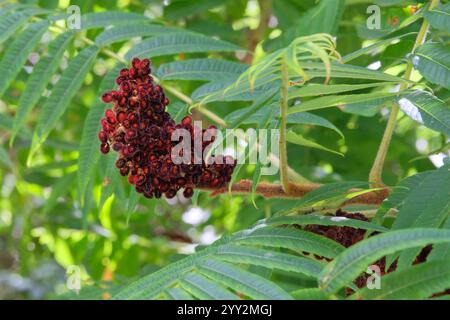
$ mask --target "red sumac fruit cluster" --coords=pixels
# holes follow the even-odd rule
[[[116,165],[122,176],[128,176],[128,182],[135,186],[136,191],[148,198],[160,198],[163,194],[168,198],[174,197],[180,189],[184,189],[183,195],[188,198],[193,195],[193,189],[197,187],[218,188],[224,186],[229,182],[236,163],[234,159],[223,157],[222,163],[207,164],[203,159],[200,164],[194,164],[193,159],[188,163],[175,164],[172,160],[171,153],[172,149],[178,142],[172,141],[171,136],[176,129],[187,129],[191,134],[191,146],[194,146],[194,129],[190,115],[186,117],[177,125],[166,110],[169,100],[165,95],[162,87],[154,83],[151,74],[150,60],[134,58],[130,69],[122,69],[116,80],[119,89],[104,93],[102,97],[103,102],[113,104],[112,109],[105,110],[105,116],[101,121],[101,130],[98,135],[101,144],[100,149],[102,153],[108,153],[111,148],[119,154]],[[203,142],[202,146],[203,150],[212,142]],[[216,130],[212,125],[209,129]],[[195,153],[191,152],[193,158]]]

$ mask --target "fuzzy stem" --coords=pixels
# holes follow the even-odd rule
[[[382,179],[382,173],[386,157],[395,128],[398,115],[400,109],[398,104],[393,104],[391,112],[381,142],[369,175],[369,181],[372,187],[379,187],[384,186]],[[425,42],[429,26],[428,22],[424,20],[418,34],[411,53],[414,53],[418,47]],[[413,64],[409,61],[406,68],[404,76],[405,82],[400,85],[399,92],[408,89],[413,69]],[[429,11],[439,4],[439,0],[432,0],[429,7]]]
[[[259,183],[256,189],[256,194],[260,195],[266,198],[272,198],[291,199],[300,198],[304,196],[308,193],[315,190],[321,186],[320,184],[305,184],[307,185],[293,183],[289,183],[289,192],[284,191],[283,186],[279,184]],[[345,202],[342,206],[353,204],[367,204],[378,205],[389,195],[389,189],[387,188],[381,190],[365,193],[349,200]],[[216,196],[231,191],[232,194],[248,194],[252,193],[252,181],[248,180],[241,180],[241,181],[231,186],[231,190],[226,186],[218,189],[204,188],[199,188],[205,191],[211,191],[211,196]],[[352,189],[348,192],[355,192],[360,190]]]
[[[289,78],[287,65],[284,59],[281,62],[281,78],[282,82],[281,86],[280,115],[281,119],[280,124],[279,151],[280,151],[280,177],[281,183],[285,192],[289,194],[290,183],[289,185],[288,164],[287,156],[286,137],[286,123],[288,104],[288,98]]]

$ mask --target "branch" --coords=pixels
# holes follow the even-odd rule
[[[256,189],[256,193],[266,198],[294,199],[303,197],[308,193],[317,189],[322,185],[319,184],[302,184],[289,183],[289,192],[285,192],[281,184],[259,183]],[[380,190],[366,193],[353,198],[345,202],[342,206],[353,204],[368,204],[379,205],[389,194],[389,189],[387,188]],[[252,181],[248,180],[242,180],[239,182],[232,185],[230,189],[226,186],[218,189],[204,188],[199,188],[202,190],[211,192],[210,196],[212,197],[229,192],[229,191],[233,194],[247,194],[252,193]],[[348,192],[353,192],[360,191],[359,189],[352,189]]]

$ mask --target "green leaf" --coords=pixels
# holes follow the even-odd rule
[[[105,202],[116,190],[116,188],[120,182],[120,176],[118,171],[115,165],[117,159],[117,155],[114,153],[109,153],[105,160],[106,164],[106,168],[105,175],[102,179],[103,180],[100,198],[99,207],[98,205],[100,211],[102,209]]]
[[[58,67],[63,54],[67,46],[70,42],[74,34],[70,32],[65,32],[49,44],[48,54],[39,60],[39,62],[35,65],[31,74],[27,81],[25,88],[20,98],[14,121],[10,142],[12,144],[17,134],[24,124],[27,116],[39,100],[42,94]]]
[[[382,287],[378,290],[371,290],[367,288],[360,289],[351,296],[352,299],[381,300],[414,299],[425,299],[434,294],[444,291],[450,287],[450,274],[449,261],[434,261],[418,264],[406,270],[392,272],[382,277]]]
[[[399,100],[400,107],[409,117],[431,129],[445,134],[450,136],[450,107],[443,101],[428,92],[418,90],[407,95]]]
[[[8,46],[0,63],[0,74],[2,75],[0,78],[0,97],[4,94],[6,90],[21,70],[27,60],[29,55],[40,40],[48,27],[48,21],[43,21],[31,25],[28,27],[14,39],[10,46]]]
[[[96,37],[95,41],[98,46],[106,46],[117,42],[126,41],[136,37],[145,37],[164,34],[182,32],[187,32],[180,29],[153,24],[140,23],[138,24],[131,24],[121,25],[111,28],[107,29],[101,33]]]
[[[239,160],[234,170],[230,181],[228,185],[230,190],[235,181],[238,177],[241,170],[246,165],[247,161],[251,154],[253,156],[257,150],[258,145],[254,144],[253,145],[250,141],[246,141],[250,143],[249,148],[247,153],[246,151],[241,162]],[[273,117],[274,111],[277,109],[270,109],[264,116],[260,118],[257,124],[259,128],[266,128],[270,125],[270,121]],[[261,170],[261,162],[260,160],[255,169],[255,173],[254,177],[255,181],[260,179],[257,172]],[[254,199],[255,190],[256,186],[254,181],[253,183],[252,188],[252,203],[256,206]],[[224,137],[225,142],[230,134],[231,135],[233,131],[231,131]],[[251,128],[248,130],[252,130]],[[269,134],[270,136],[270,131]]]
[[[231,43],[215,39],[198,34],[192,34],[188,33],[184,34],[176,34],[157,36],[141,42],[128,51],[125,56],[128,60],[134,57],[154,57],[159,56],[193,52],[201,52],[214,51],[229,52],[241,50],[243,49]]]
[[[231,188],[239,176],[239,174],[243,167],[245,166],[250,154],[250,152],[246,152],[243,158],[243,161],[237,163],[234,169],[230,180],[228,184],[228,191],[231,192]],[[213,148],[209,149],[212,150],[213,150]],[[225,140],[226,142],[226,137]]]
[[[140,198],[140,196],[138,192],[136,192],[135,188],[131,188],[127,201],[127,210],[129,214],[130,214],[135,211],[135,210]]]
[[[163,291],[170,287],[179,280],[180,276],[187,272],[192,271],[195,265],[195,260],[190,257],[175,262],[164,268],[143,277],[133,282],[118,292],[113,298],[119,300],[128,299],[126,300],[139,299],[149,299],[153,298]]]
[[[216,59],[192,59],[188,60],[177,61],[164,64],[159,67],[156,74],[161,80],[190,80],[213,81],[219,81],[236,78],[240,74],[246,70],[248,66],[244,64],[236,62]]]
[[[330,129],[334,131],[339,134],[343,139],[344,137],[342,131],[337,128],[333,123],[324,118],[311,113],[305,112],[293,114],[287,116],[287,125],[307,125],[318,126]]]
[[[261,151],[268,152],[272,147],[272,134],[271,130],[279,127],[279,119],[275,121],[268,121],[264,124],[263,128],[268,129],[268,133],[263,139],[263,141],[259,141],[260,146],[259,149],[261,153]],[[254,206],[257,208],[256,202],[255,200],[257,188],[260,180],[263,167],[263,161],[257,161],[253,175],[252,180],[252,187],[251,198]],[[272,117],[268,117],[269,120]],[[275,109],[278,110],[280,109]],[[270,114],[272,113],[267,113]]]
[[[338,62],[331,62],[331,78],[363,79],[372,81],[380,81],[397,83],[401,83],[405,82],[412,83],[400,77],[395,76],[379,71],[371,70],[367,68],[353,65],[345,64]],[[311,75],[315,77],[325,77],[326,68],[323,64],[315,62],[306,62],[306,61],[301,64],[304,68],[308,69],[307,72]]]
[[[294,216],[281,216],[272,218],[265,221],[265,224],[270,225],[268,226],[275,225],[279,226],[282,225],[319,225],[328,226],[349,227],[353,228],[373,231],[384,232],[388,231],[389,229],[379,225],[365,221],[343,217],[337,216],[331,216],[308,214],[310,215]]]
[[[100,48],[93,46],[84,49],[72,60],[64,71],[59,80],[53,88],[51,94],[44,103],[33,137],[32,148],[31,146],[27,162],[30,165],[32,157],[46,139],[71,102],[71,99],[75,96],[91,66]]]
[[[388,106],[394,104],[394,99],[389,96],[379,99],[375,99],[371,101],[345,104],[343,107],[343,112],[353,114],[360,115],[366,117],[372,117],[379,113],[384,106]]]
[[[395,5],[404,5],[415,4],[418,2],[415,0],[374,0],[373,2],[378,5],[382,6],[387,7]],[[367,1],[370,3],[373,1]]]
[[[291,292],[291,295],[297,300],[326,300],[330,299],[329,295],[318,288],[307,288],[305,289],[301,289]]]
[[[294,132],[295,131],[289,130],[286,136],[286,141],[295,144],[306,147],[313,148],[332,153],[337,154],[341,156],[345,156],[341,153],[333,150],[323,146],[317,143],[312,141],[305,138],[301,135]]]
[[[275,284],[265,278],[250,272],[251,268],[245,271],[246,265],[261,266],[265,268],[289,269],[297,273],[303,273],[315,278],[322,268],[322,263],[291,254],[272,251],[267,249],[242,246],[248,239],[248,244],[252,245],[278,248],[283,247],[300,252],[306,250],[312,253],[321,253],[325,256],[334,256],[345,248],[331,240],[312,233],[294,229],[280,228],[262,228],[259,224],[253,229],[243,231],[230,236],[225,236],[211,245],[187,257],[177,261],[155,272],[141,278],[122,288],[114,298],[119,299],[150,299],[160,296],[162,292],[167,292],[172,287],[178,287],[180,283],[194,295],[204,297],[207,292],[198,293],[199,288],[186,287],[186,279],[193,279],[192,275],[202,275],[207,277],[212,283],[232,289],[253,298],[268,299],[287,298],[291,297]],[[224,260],[235,264],[234,266],[218,260]],[[208,288],[208,293],[212,292],[213,288]]]
[[[412,38],[417,36],[417,32],[411,32],[409,33],[401,34],[389,37],[385,39],[378,41],[373,44],[353,52],[346,55],[342,57],[342,61],[343,63],[347,63],[363,55],[369,54],[370,53],[384,46],[388,46],[392,44],[396,43],[396,41],[402,38],[406,38],[410,37]]]
[[[347,92],[360,90],[389,85],[393,85],[393,83],[379,82],[374,83],[362,84],[340,84],[332,85],[316,84],[312,84],[300,87],[289,91],[289,99],[292,99],[302,97],[306,97],[317,96]]]
[[[356,278],[372,263],[386,255],[405,249],[423,246],[430,244],[446,243],[450,242],[450,230],[422,229],[416,229],[398,230],[384,233],[370,238],[356,244],[344,251],[325,267],[321,275],[320,286],[325,292],[336,292],[350,283]]]
[[[199,271],[210,278],[246,295],[254,299],[287,300],[292,299],[292,297],[278,286],[262,277],[236,267],[230,264],[210,259],[208,259],[199,266]]]
[[[29,169],[29,170],[39,172],[46,172],[57,169],[66,169],[71,167],[77,164],[77,160],[70,160],[64,161],[66,160],[63,160],[59,161],[55,161],[47,163],[41,165],[37,165],[30,168]]]
[[[341,202],[348,200],[348,195],[351,194],[349,190],[362,187],[367,186],[367,183],[363,182],[340,182],[327,184],[320,187],[313,191],[309,192],[302,198],[296,201],[287,209],[277,212],[277,215],[286,215],[293,212],[297,211],[303,208],[309,208],[317,206],[322,207],[331,201],[333,206],[335,205],[336,201]]]
[[[172,20],[176,20],[190,16],[206,12],[210,9],[223,4],[223,1],[219,0],[198,0],[194,1],[186,0],[179,0],[168,3],[170,4],[164,8],[164,16]]]
[[[324,33],[335,34],[340,20],[344,11],[345,1],[341,0],[322,0],[317,5],[310,9],[300,18],[296,19],[296,23],[285,31],[280,37],[273,40],[266,41],[263,48],[267,51],[276,49],[287,46],[291,41],[300,36],[310,35],[316,33]]]
[[[263,249],[234,245],[229,245],[221,246],[217,252],[217,259],[218,259],[232,263],[243,263],[252,265],[261,266],[272,269],[277,269],[285,271],[290,271],[298,273],[302,273],[316,279],[323,267],[323,265],[317,261],[283,253]]]
[[[420,181],[415,180],[415,184],[411,188],[407,196],[404,200],[404,204],[400,209],[392,228],[397,229],[416,227],[439,227],[450,212],[450,202],[448,186],[450,186],[450,167],[444,166],[439,169],[428,174]]]
[[[7,3],[0,8],[0,18],[12,12],[12,11],[19,10],[23,8],[28,8],[31,6],[27,4],[11,3]]]
[[[265,227],[242,232],[241,236],[235,239],[236,244],[257,245],[271,247],[280,247],[290,249],[299,252],[303,251],[330,258],[334,257],[343,251],[344,247],[336,242],[313,233],[292,228],[287,228]]]
[[[193,300],[193,298],[189,293],[182,289],[177,287],[173,288],[171,288],[165,292],[169,295],[170,299],[171,298],[174,300]]]
[[[10,169],[13,169],[14,167],[14,166],[10,158],[8,153],[2,145],[0,145],[0,164]]]
[[[445,260],[450,261],[450,244],[437,244],[439,245],[434,245],[432,250],[427,258],[427,261]],[[444,225],[441,227],[444,229],[450,229],[450,218],[448,218]]]
[[[7,40],[23,25],[25,24],[31,15],[29,12],[15,12],[0,21],[0,44],[4,43]]]
[[[188,105],[179,101],[175,101],[175,102],[170,104],[168,108],[169,108],[169,111],[174,121],[178,123],[179,122],[188,114]]]
[[[139,22],[147,22],[151,20],[143,15],[137,13],[118,11],[105,11],[103,12],[92,12],[85,14],[81,16],[81,28],[84,30],[102,28],[113,25],[121,25],[134,23]]]
[[[257,79],[254,90],[250,90],[250,85],[247,81],[242,85],[236,87],[232,84],[235,82],[230,80],[222,81],[216,81],[205,84],[196,89],[192,94],[192,99],[195,101],[201,101],[203,104],[215,101],[252,101],[258,99],[264,93],[277,87],[276,83],[272,86],[271,82],[273,83],[277,78],[271,75],[270,77]]]
[[[97,136],[100,129],[100,121],[103,116],[104,112],[110,105],[102,102],[100,96],[105,92],[114,88],[115,84],[115,79],[120,69],[124,67],[124,64],[119,64],[106,74],[99,86],[97,102],[90,108],[84,123],[80,144],[78,162],[78,183],[79,195],[84,195],[85,193],[88,182],[97,167],[98,161],[100,157],[99,144]]]
[[[412,187],[408,195],[405,199],[402,207],[397,214],[397,218],[393,224],[392,229],[401,229],[417,227],[433,227],[437,228],[446,220],[450,213],[450,201],[448,187],[450,184],[450,167],[444,166],[424,177],[425,178]],[[398,259],[397,270],[403,270],[412,264],[415,258],[419,253],[421,249],[412,249],[403,251]]]
[[[373,93],[364,94],[342,95],[333,95],[321,97],[306,101],[288,109],[288,114],[293,114],[298,112],[302,112],[321,109],[343,105],[353,103],[360,103],[365,102],[365,103],[383,98],[392,98],[393,102],[393,100],[401,94],[399,93],[393,92],[377,92]]]
[[[381,223],[386,213],[391,209],[399,209],[403,205],[405,200],[409,195],[411,191],[416,185],[420,184],[427,175],[431,174],[432,171],[426,171],[406,178],[401,181],[398,185],[393,188],[388,197],[383,202],[377,211],[376,217],[376,221]]]
[[[450,3],[446,3],[448,4],[442,4],[430,10],[425,11],[424,15],[425,19],[429,22],[431,26],[437,29],[447,32],[450,30]]]
[[[181,282],[181,286],[187,291],[194,296],[204,300],[238,300],[238,297],[232,293],[224,287],[216,283],[201,275],[197,274],[188,274]]]
[[[414,56],[419,58],[417,63],[414,57],[412,61],[416,62],[416,67],[420,72],[429,82],[440,85],[450,90],[450,46],[439,43],[429,43],[419,47]],[[450,15],[447,19],[450,20]]]
[[[238,110],[228,114],[225,118],[225,120],[230,128],[235,128],[242,124],[250,123],[252,124],[259,123],[262,116],[259,112],[264,106],[268,104],[268,108],[276,108],[278,103],[271,103],[271,99],[278,90],[274,88],[263,93],[248,107],[244,108]],[[264,111],[264,115],[268,115],[266,111]]]
[[[274,113],[274,117],[278,118],[280,113],[278,106],[280,102],[267,103],[267,99],[260,99],[258,98],[251,106],[239,109],[229,114],[225,117],[226,122],[229,123],[229,127],[235,128],[242,124],[254,124],[259,123],[261,119],[267,117],[268,110],[276,109]],[[334,131],[344,138],[343,134],[336,126],[326,119],[311,113],[305,112],[288,115],[287,118],[287,125],[307,125],[318,126],[330,129]],[[275,92],[269,93],[269,95],[273,95]]]
[[[66,195],[72,186],[72,182],[75,178],[76,175],[74,171],[73,173],[67,174],[59,179],[52,187],[52,189],[51,193],[49,197],[45,202],[45,204],[42,210],[43,215],[44,214],[49,214],[56,204],[57,204],[58,198]]]

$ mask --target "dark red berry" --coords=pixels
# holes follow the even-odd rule
[[[183,195],[186,198],[190,198],[192,197],[194,192],[192,188],[186,188],[185,190],[184,188]]]
[[[111,94],[109,93],[104,93],[102,96],[102,101],[105,103],[109,103],[111,102],[113,98]]]
[[[104,131],[100,131],[98,134],[98,136],[99,140],[103,143],[107,142],[108,137],[106,132]]]
[[[113,99],[117,99],[116,100],[122,97],[122,93],[118,91],[114,90],[113,89],[110,93]]]
[[[168,190],[165,194],[166,198],[170,199],[174,197],[175,197],[175,196],[177,192],[177,191],[170,189],[172,190]]]
[[[119,142],[115,142],[114,144],[113,142],[112,149],[117,152],[121,150],[122,150],[123,146],[123,144]]]
[[[219,179],[216,178],[214,179],[210,182],[209,186],[212,188],[218,187],[220,184],[220,183]]]
[[[140,62],[140,68],[144,69],[149,67],[150,65],[150,60],[146,58],[144,59]]]
[[[113,110],[109,109],[108,108],[105,112],[105,116],[107,120],[110,124],[115,124],[116,122],[116,118],[114,113]]]
[[[106,143],[102,143],[100,147],[100,149],[103,154],[107,154],[109,152],[110,148],[108,144]]]
[[[124,167],[126,165],[126,161],[122,158],[119,158],[116,162],[115,164],[118,169],[119,167],[119,169]]]
[[[187,116],[183,118],[181,122],[182,125],[184,126],[188,126],[192,124],[192,118],[191,116]]]
[[[140,66],[141,62],[139,58],[133,58],[132,61],[132,65],[134,69],[135,67],[137,70]]]
[[[129,70],[126,68],[122,69],[120,72],[120,76],[123,77],[128,77],[129,75]]]
[[[126,116],[124,112],[119,112],[117,115],[117,121],[121,123],[126,120]]]
[[[129,171],[129,167],[126,166],[121,168],[120,169],[119,171],[122,176],[124,176],[128,175]]]

